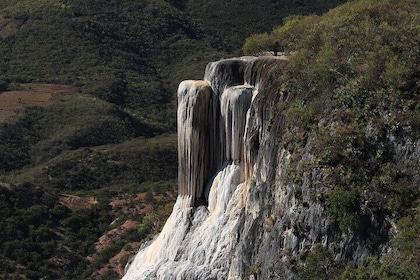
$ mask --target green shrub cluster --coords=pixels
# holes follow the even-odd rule
[[[17,279],[23,274],[30,279],[38,279],[44,277],[59,279],[61,271],[54,259],[57,255],[64,259],[68,260],[66,278],[74,273],[82,271],[87,264],[82,255],[86,256],[92,249],[93,242],[98,238],[110,222],[103,204],[94,208],[78,211],[73,213],[59,203],[57,190],[37,187],[29,183],[25,183],[20,185],[12,186],[11,189],[0,188],[0,207],[2,215],[0,221],[3,232],[0,238],[1,270],[1,277]],[[64,241],[61,236],[65,236]]]
[[[420,233],[419,213],[418,215],[418,211],[415,215],[403,217],[397,221],[396,225],[398,229],[394,234],[391,243],[395,249],[388,253],[381,259],[375,256],[368,258],[363,266],[356,267],[353,263],[348,263],[342,274],[343,279],[348,279],[352,280],[361,279],[407,279],[411,280],[418,279],[420,275],[420,242],[418,237]]]
[[[319,245],[312,250],[307,256],[304,264],[297,267],[298,273],[298,279],[301,280],[333,279],[337,276],[337,272],[341,270],[339,263],[334,260],[333,253],[323,247]]]
[[[152,203],[155,211],[144,217],[138,214],[129,214],[110,209],[109,202],[121,192],[120,188],[103,189],[97,190],[94,194],[99,203],[81,209],[71,210],[60,203],[60,195],[63,191],[52,188],[38,187],[30,183],[17,184],[6,188],[0,186],[0,224],[3,233],[0,237],[0,277],[6,279],[38,279],[42,278],[55,279],[87,279],[105,264],[129,242],[136,242],[157,233],[163,225],[171,211],[173,203],[168,198],[164,198],[159,201],[143,201],[143,203]],[[118,217],[139,221],[139,226],[122,234],[117,241],[96,254],[94,246],[100,236],[110,229],[110,223]],[[173,182],[162,182],[153,184],[147,183],[137,187],[132,186],[124,191],[135,195],[147,189],[155,195],[175,191]],[[95,256],[93,261],[86,260],[87,256]]]

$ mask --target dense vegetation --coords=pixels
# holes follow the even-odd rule
[[[239,54],[243,40],[252,33],[270,30],[288,15],[325,11],[343,1],[310,0],[292,1],[210,1],[164,0],[146,1],[124,0],[103,1],[57,0],[1,0],[0,8],[0,91],[20,89],[20,83],[59,83],[73,85],[75,94],[55,95],[50,104],[41,107],[34,104],[24,104],[26,108],[16,117],[0,124],[0,279],[118,279],[117,268],[105,264],[119,252],[127,252],[117,265],[123,267],[129,255],[137,251],[139,241],[157,232],[170,211],[176,191],[177,166],[175,128],[175,94],[177,83],[186,78],[201,78],[206,63],[231,54]],[[100,236],[121,228],[125,221],[134,221],[136,226],[120,232],[115,240],[102,249],[95,248]]]
[[[173,80],[173,64],[179,62],[190,53],[192,46],[203,53],[218,54],[213,49],[206,47],[206,43],[200,31],[189,23],[180,11],[164,1],[113,1],[116,3],[99,1],[52,1],[1,1],[0,6],[0,13],[5,17],[14,19],[19,31],[0,40],[0,50],[2,54],[3,80],[15,82],[57,82],[71,84],[85,93],[97,96],[105,100],[132,110],[149,120],[163,122],[173,129],[172,123],[169,123],[166,106],[173,100],[173,89],[169,81]],[[199,60],[204,64],[204,59],[211,59],[204,56]],[[186,74],[194,76],[194,72]]]
[[[284,24],[267,33],[254,35],[248,38],[243,47],[244,52],[253,53],[277,49],[290,55],[290,66],[282,72],[280,93],[289,101],[281,104],[284,116],[281,143],[291,154],[289,177],[295,185],[310,184],[307,168],[317,168],[328,174],[327,185],[317,190],[316,198],[325,202],[327,213],[331,224],[336,226],[338,234],[352,235],[379,255],[367,260],[363,266],[357,268],[353,263],[341,263],[334,261],[332,252],[334,248],[314,250],[299,269],[300,279],[416,279],[420,277],[419,177],[418,172],[419,160],[418,155],[401,154],[397,148],[418,141],[420,133],[420,24],[420,2],[411,0],[399,1],[389,0],[375,1],[361,0],[345,4],[321,16],[289,17]],[[390,241],[389,252],[380,258],[379,244]],[[393,225],[392,235],[387,237],[387,222]],[[310,153],[312,160],[304,159],[302,155]]]

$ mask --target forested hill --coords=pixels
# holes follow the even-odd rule
[[[139,242],[152,236],[159,231],[171,209],[176,192],[177,162],[175,129],[176,87],[183,79],[201,78],[207,62],[234,55],[240,55],[244,39],[254,33],[266,32],[281,24],[284,17],[294,14],[322,13],[346,0],[284,0],[244,1],[132,0],[0,0],[0,279],[118,279],[129,256],[138,250]]]
[[[145,117],[162,122],[166,119],[164,105],[172,99],[173,88],[168,85],[174,76],[173,69],[184,67],[170,67],[195,54],[204,61],[212,55],[220,56],[217,51],[209,45],[204,36],[205,32],[195,25],[179,10],[169,3],[164,1],[52,1],[1,1],[0,6],[0,13],[3,17],[2,39],[0,48],[3,80],[14,82],[41,82],[70,84],[84,93],[92,94],[112,103],[124,106],[137,112],[144,112]]]
[[[281,23],[283,18],[291,14],[317,12],[321,12],[344,1],[307,0],[261,1],[144,1],[122,0],[107,1],[53,0],[22,1],[6,0],[0,2],[0,50],[1,56],[0,83],[4,89],[8,82],[36,82],[63,83],[73,85],[84,93],[93,94],[106,100],[135,110],[145,117],[164,122],[167,117],[161,105],[172,101],[174,89],[179,81],[184,78],[197,78],[207,62],[227,55],[240,49],[245,38],[253,33],[266,31]]]

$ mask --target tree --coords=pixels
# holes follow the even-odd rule
[[[277,54],[280,50],[280,42],[273,36],[267,33],[262,33],[264,34],[254,34],[247,38],[245,42],[242,51],[243,49],[244,54],[249,54],[256,55],[269,51],[273,52],[273,55],[277,55]]]

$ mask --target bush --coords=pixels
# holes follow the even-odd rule
[[[341,269],[340,270],[339,264],[335,262],[333,253],[325,248],[319,245],[314,248],[309,254],[306,259],[304,264],[298,266],[298,280],[306,280],[329,279],[335,279],[338,275]]]

